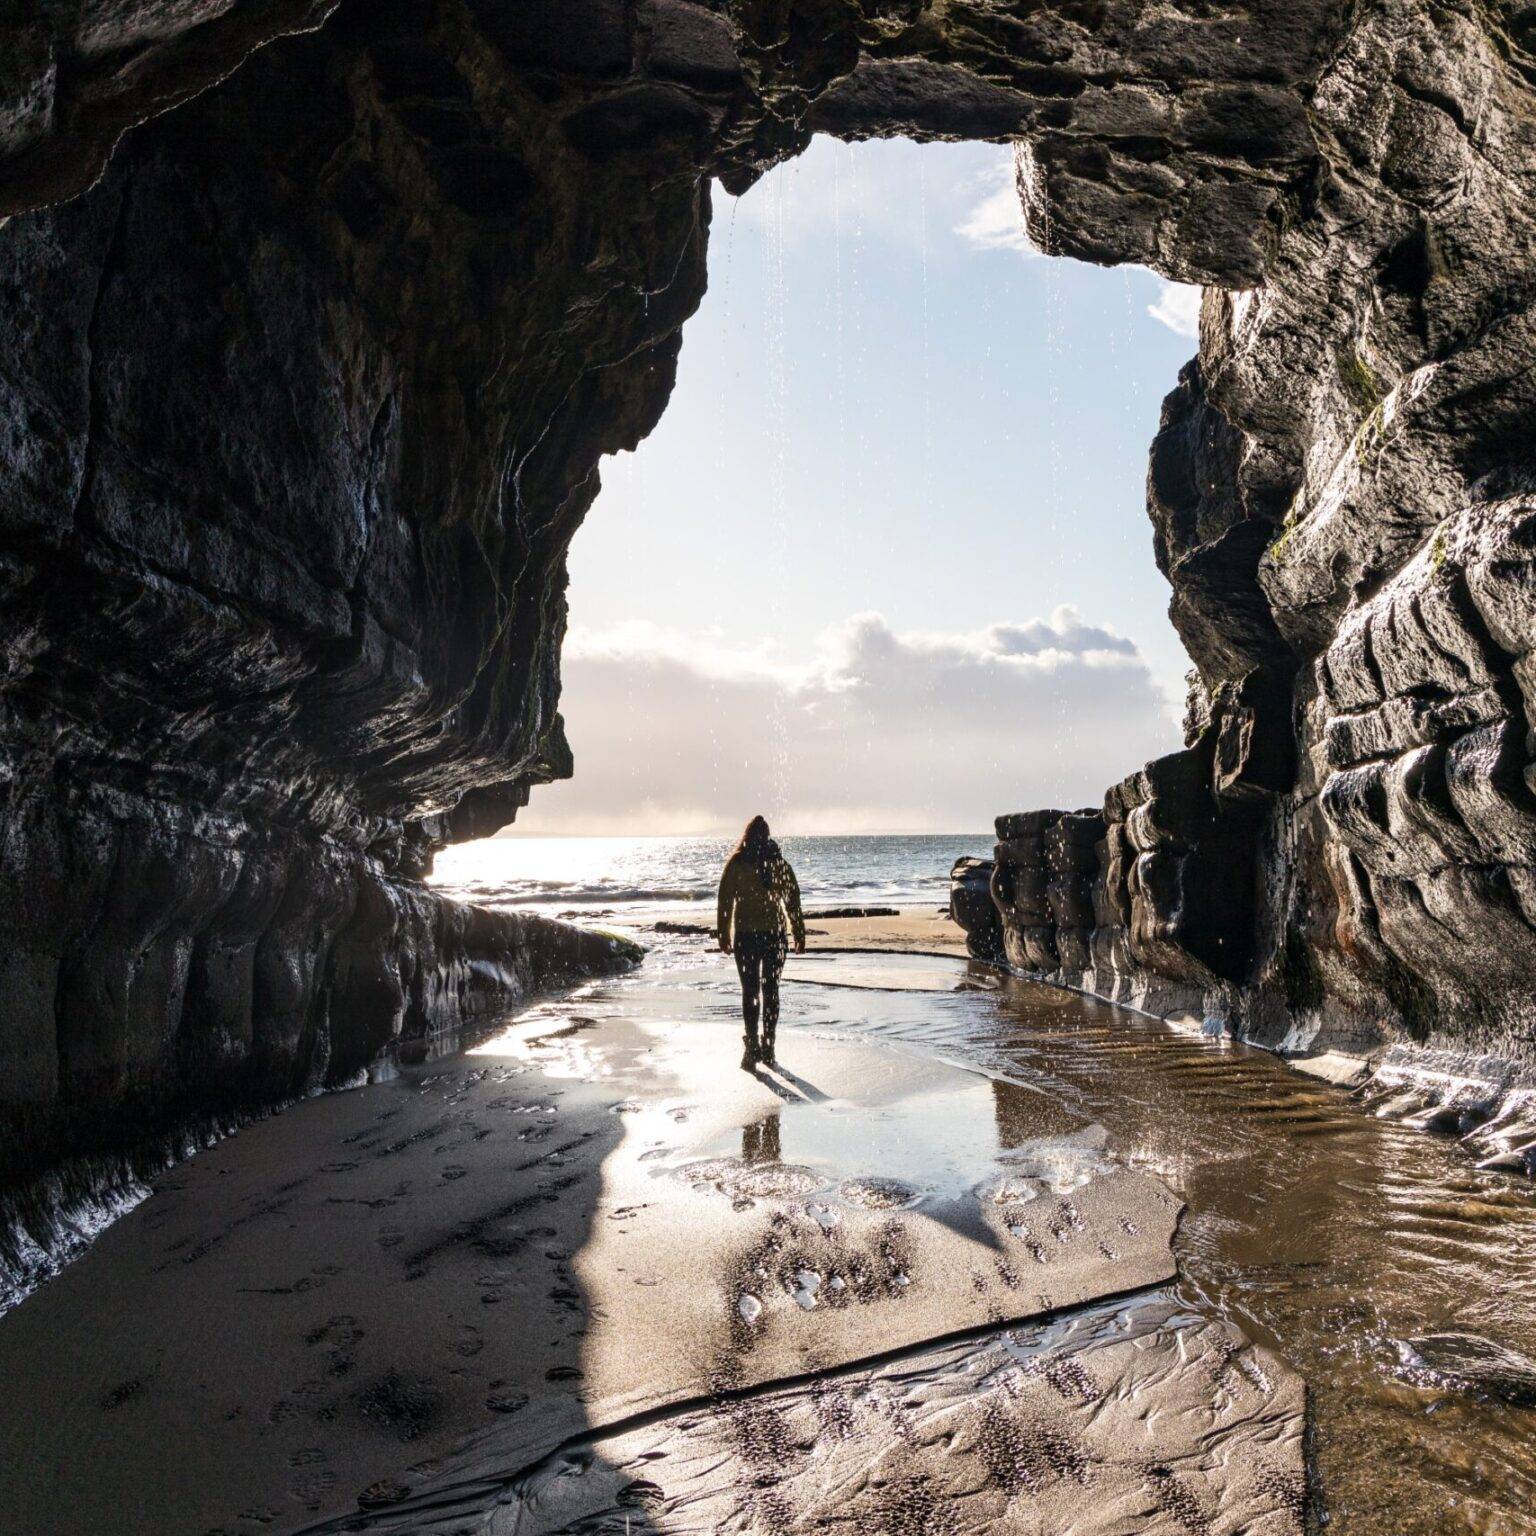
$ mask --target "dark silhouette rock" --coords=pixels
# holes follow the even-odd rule
[[[992,862],[963,856],[957,860],[951,871],[950,917],[966,934],[968,951],[978,959],[997,960],[1003,957],[1001,921],[991,896]]]
[[[1064,813],[1050,810],[998,817],[995,825],[999,838],[994,854],[993,894],[1003,919],[1004,952],[1010,964],[1043,973],[1057,970],[1059,960],[1055,939],[1055,920],[1048,902],[1049,877],[1044,836]]]
[[[1055,944],[1060,966],[1067,971],[1084,971],[1092,964],[1091,937],[1095,922],[1093,891],[1100,869],[1099,846],[1105,834],[1105,817],[1096,809],[1063,814],[1046,829],[1044,843],[1048,876],[1046,900],[1054,931]]]

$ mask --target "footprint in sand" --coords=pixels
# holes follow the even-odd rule
[[[818,1293],[823,1283],[822,1275],[806,1268],[795,1273],[792,1297],[801,1310],[812,1311],[817,1305]]]
[[[450,1344],[451,1351],[464,1358],[471,1358],[479,1354],[484,1349],[484,1340],[479,1331],[470,1325],[461,1325]]]
[[[829,1234],[841,1224],[842,1218],[836,1210],[824,1204],[812,1202],[805,1207],[806,1212],[821,1228],[825,1232]]]
[[[486,1400],[485,1407],[494,1412],[508,1414],[520,1411],[528,1405],[529,1397],[523,1392],[493,1390]]]
[[[365,1509],[383,1507],[402,1502],[411,1494],[411,1486],[389,1479],[381,1479],[365,1487],[359,1494],[357,1501],[360,1507]]]
[[[580,1313],[583,1309],[583,1299],[581,1291],[570,1285],[558,1284],[548,1292],[548,1298],[555,1306],[557,1310]]]
[[[115,1409],[140,1394],[147,1384],[147,1378],[135,1377],[119,1383],[108,1391],[102,1398],[99,1405],[103,1410]]]
[[[877,1177],[846,1179],[840,1187],[841,1196],[850,1203],[868,1209],[896,1209],[912,1204],[918,1199],[919,1191],[896,1179]]]
[[[467,1175],[469,1170],[463,1166],[454,1164],[443,1168],[441,1176],[444,1182],[451,1182],[460,1179]]]

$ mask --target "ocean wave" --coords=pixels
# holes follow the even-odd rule
[[[603,909],[669,908],[676,917],[698,912],[713,900],[727,846],[721,841],[691,839],[623,840],[529,840],[504,839],[443,851],[435,881],[442,891],[462,901],[506,910],[580,914]],[[963,852],[986,852],[982,839],[967,837],[869,839],[787,839],[785,851],[797,873],[804,903],[813,906],[884,905],[919,907],[944,901],[955,856]]]
[[[480,902],[495,901],[506,905],[538,904],[556,901],[567,903],[631,903],[674,901],[700,901],[714,898],[715,888],[642,887],[610,885],[581,885],[570,882],[538,881],[512,883],[473,882],[447,887],[459,899]]]

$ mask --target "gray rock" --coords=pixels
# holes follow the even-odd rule
[[[1002,934],[998,913],[991,896],[992,862],[963,856],[954,865],[951,872],[950,917],[966,933],[968,952],[980,959],[993,960],[1002,958]]]

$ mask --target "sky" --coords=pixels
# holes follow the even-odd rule
[[[562,707],[577,766],[573,782],[538,788],[514,830],[529,833],[703,833],[734,829],[759,809],[784,833],[977,831],[1003,810],[1096,803],[1108,785],[1178,743],[1187,659],[1166,617],[1168,586],[1155,568],[1144,497],[1147,449],[1179,367],[1194,353],[1199,294],[1139,269],[1107,269],[1039,256],[1023,236],[1007,147],[821,140],[736,200],[715,189],[708,295],[684,332],[677,387],[658,429],[635,451],[603,460],[603,490],[573,544]]]

